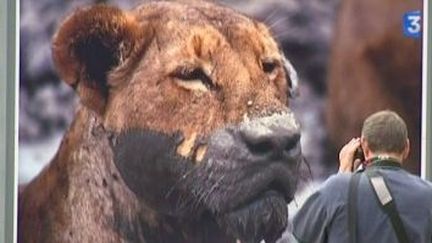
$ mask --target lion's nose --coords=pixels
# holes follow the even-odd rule
[[[239,132],[241,138],[251,152],[258,155],[268,155],[274,157],[280,157],[284,155],[290,156],[290,152],[297,149],[299,147],[300,139],[300,131],[299,126],[292,113],[287,113],[283,114],[278,114],[253,120],[241,125]]]

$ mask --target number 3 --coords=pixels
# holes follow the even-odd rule
[[[409,32],[415,34],[420,32],[421,28],[420,22],[421,18],[420,16],[408,16],[407,18],[409,22],[409,27],[407,28]]]

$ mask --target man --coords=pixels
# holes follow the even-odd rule
[[[391,242],[432,243],[432,183],[423,180],[401,169],[401,165],[409,152],[409,142],[405,122],[394,112],[386,110],[375,113],[366,119],[363,124],[361,138],[354,138],[342,148],[339,155],[340,165],[338,174],[330,177],[317,192],[311,195],[293,219],[293,235],[300,243],[307,242],[333,242],[337,243],[352,242],[366,243],[373,242]],[[354,158],[355,151],[360,147],[363,149],[366,169],[352,173],[360,164],[360,160]]]

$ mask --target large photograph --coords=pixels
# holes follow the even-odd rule
[[[219,1],[181,0],[177,1],[113,0],[36,1],[20,0],[19,167],[18,242],[262,242],[295,242],[291,233],[292,219],[310,191],[320,187],[323,181],[338,171],[340,149],[353,138],[360,137],[364,120],[373,113],[382,110],[394,110],[407,124],[410,152],[402,167],[413,174],[420,174],[422,68],[421,13],[423,1],[329,0]]]

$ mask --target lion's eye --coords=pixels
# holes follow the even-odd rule
[[[262,65],[263,67],[263,71],[266,73],[271,73],[276,69],[277,65],[277,63],[273,61],[263,61]]]
[[[211,79],[202,69],[197,67],[192,67],[194,68],[182,66],[174,70],[171,75],[176,78],[184,82],[180,85],[189,89],[210,90],[215,89],[216,87]]]

